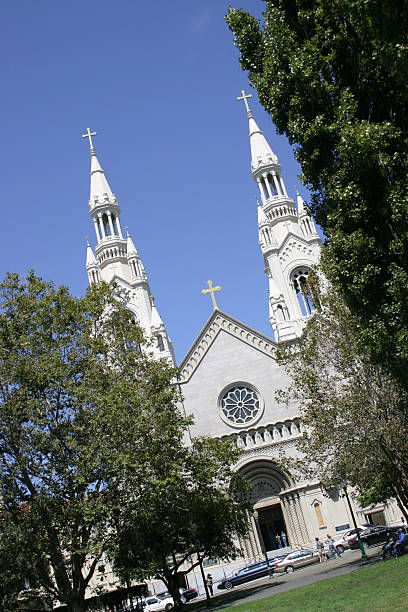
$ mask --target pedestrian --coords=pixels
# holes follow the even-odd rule
[[[395,557],[399,556],[399,555],[405,544],[406,540],[406,534],[405,534],[403,529],[401,528],[399,529],[398,530],[396,540],[394,546],[393,552]]]
[[[280,538],[281,538],[282,546],[283,548],[287,546],[287,538],[286,533],[282,530]]]
[[[278,533],[275,538],[276,539],[277,547],[277,548],[281,548],[282,547],[281,543],[281,539]]]
[[[325,542],[328,548],[332,555],[333,559],[335,559],[341,556],[335,545],[333,538],[328,534],[327,533],[327,538]]]
[[[212,597],[213,595],[213,579],[211,574],[209,572],[206,577],[206,584],[209,592]]]
[[[383,547],[382,560],[385,560],[387,552],[389,552],[394,556],[396,556],[396,552],[394,552],[396,539],[394,534],[389,531],[386,534],[386,541],[384,546]]]
[[[324,545],[322,541],[317,537],[315,539],[316,545],[316,549],[319,555],[319,561],[320,563],[324,562],[325,558],[324,549]]]

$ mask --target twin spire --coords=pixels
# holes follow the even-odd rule
[[[301,197],[297,193],[297,204],[288,196],[283,179],[279,162],[254,118],[247,100],[253,96],[242,91],[238,99],[244,102],[249,125],[252,175],[259,188],[258,217],[259,239],[265,262],[265,270],[269,279],[269,303],[271,324],[277,339],[288,339],[298,334],[295,321],[304,315],[294,304],[293,283],[299,288],[306,272],[318,259],[320,240],[313,222]],[[174,363],[173,352],[166,330],[154,303],[144,267],[127,228],[126,235],[122,235],[119,204],[111,189],[96,155],[93,139],[97,134],[88,128],[82,137],[88,139],[91,159],[89,208],[95,229],[97,244],[94,253],[88,241],[87,246],[86,266],[90,283],[103,281],[117,285],[127,297],[127,305],[148,337],[157,337],[156,352]],[[290,271],[293,264],[302,265],[301,271]],[[212,291],[219,289],[210,287]]]
[[[102,281],[113,284],[117,293],[121,298],[126,300],[126,306],[131,313],[134,319],[142,328],[146,337],[151,339],[151,345],[149,349],[154,356],[163,358],[174,365],[174,357],[172,345],[163,322],[154,303],[143,264],[127,228],[125,237],[123,236],[120,221],[120,210],[118,202],[110,187],[103,170],[98,160],[92,138],[98,134],[87,128],[86,134],[82,134],[82,138],[88,138],[91,156],[90,189],[89,206],[95,229],[97,244],[94,252],[88,240],[87,242],[86,267],[90,284]]]

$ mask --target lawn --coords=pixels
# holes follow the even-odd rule
[[[346,575],[321,581],[305,587],[301,587],[285,593],[279,593],[271,597],[239,605],[232,605],[234,612],[345,612],[349,611],[380,612],[408,611],[408,554],[400,558],[360,569]]]
[[[232,607],[234,612],[383,612],[408,611],[408,554],[398,559],[393,559],[356,570],[346,575],[328,579],[283,593],[279,593],[267,598],[236,605],[232,601],[229,606],[223,597],[218,598],[211,603],[224,609]],[[202,601],[189,606],[189,609],[204,610]]]

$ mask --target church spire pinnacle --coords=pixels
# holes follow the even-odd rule
[[[237,100],[243,100],[246,108],[249,125],[249,132],[251,151],[252,164],[252,169],[254,176],[259,174],[259,171],[263,171],[267,167],[274,166],[278,166],[278,158],[273,152],[267,141],[254,118],[253,114],[248,104],[247,99],[253,96],[250,94],[245,94],[245,90],[242,90],[242,96],[238,96]]]

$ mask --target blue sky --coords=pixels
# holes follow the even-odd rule
[[[223,18],[229,3],[261,17],[263,0],[155,0],[20,0],[1,3],[0,12],[3,29],[0,39],[2,68],[1,129],[2,206],[1,277],[8,271],[24,274],[30,268],[58,284],[67,284],[75,295],[82,295],[88,285],[85,269],[85,236],[95,245],[94,231],[88,211],[89,177],[89,154],[85,140],[80,137],[88,126],[99,133],[95,140],[98,157],[122,208],[121,225],[128,226],[144,263],[156,301],[180,361],[213,310],[209,297],[200,294],[208,278],[223,287],[217,298],[221,309],[270,336],[266,278],[258,242],[255,197],[258,189],[251,178],[247,122],[242,102],[235,101],[242,88],[253,92],[252,110],[283,165],[283,176],[292,198],[300,169],[285,138],[278,136],[269,116],[263,110],[238,63],[238,53]]]

